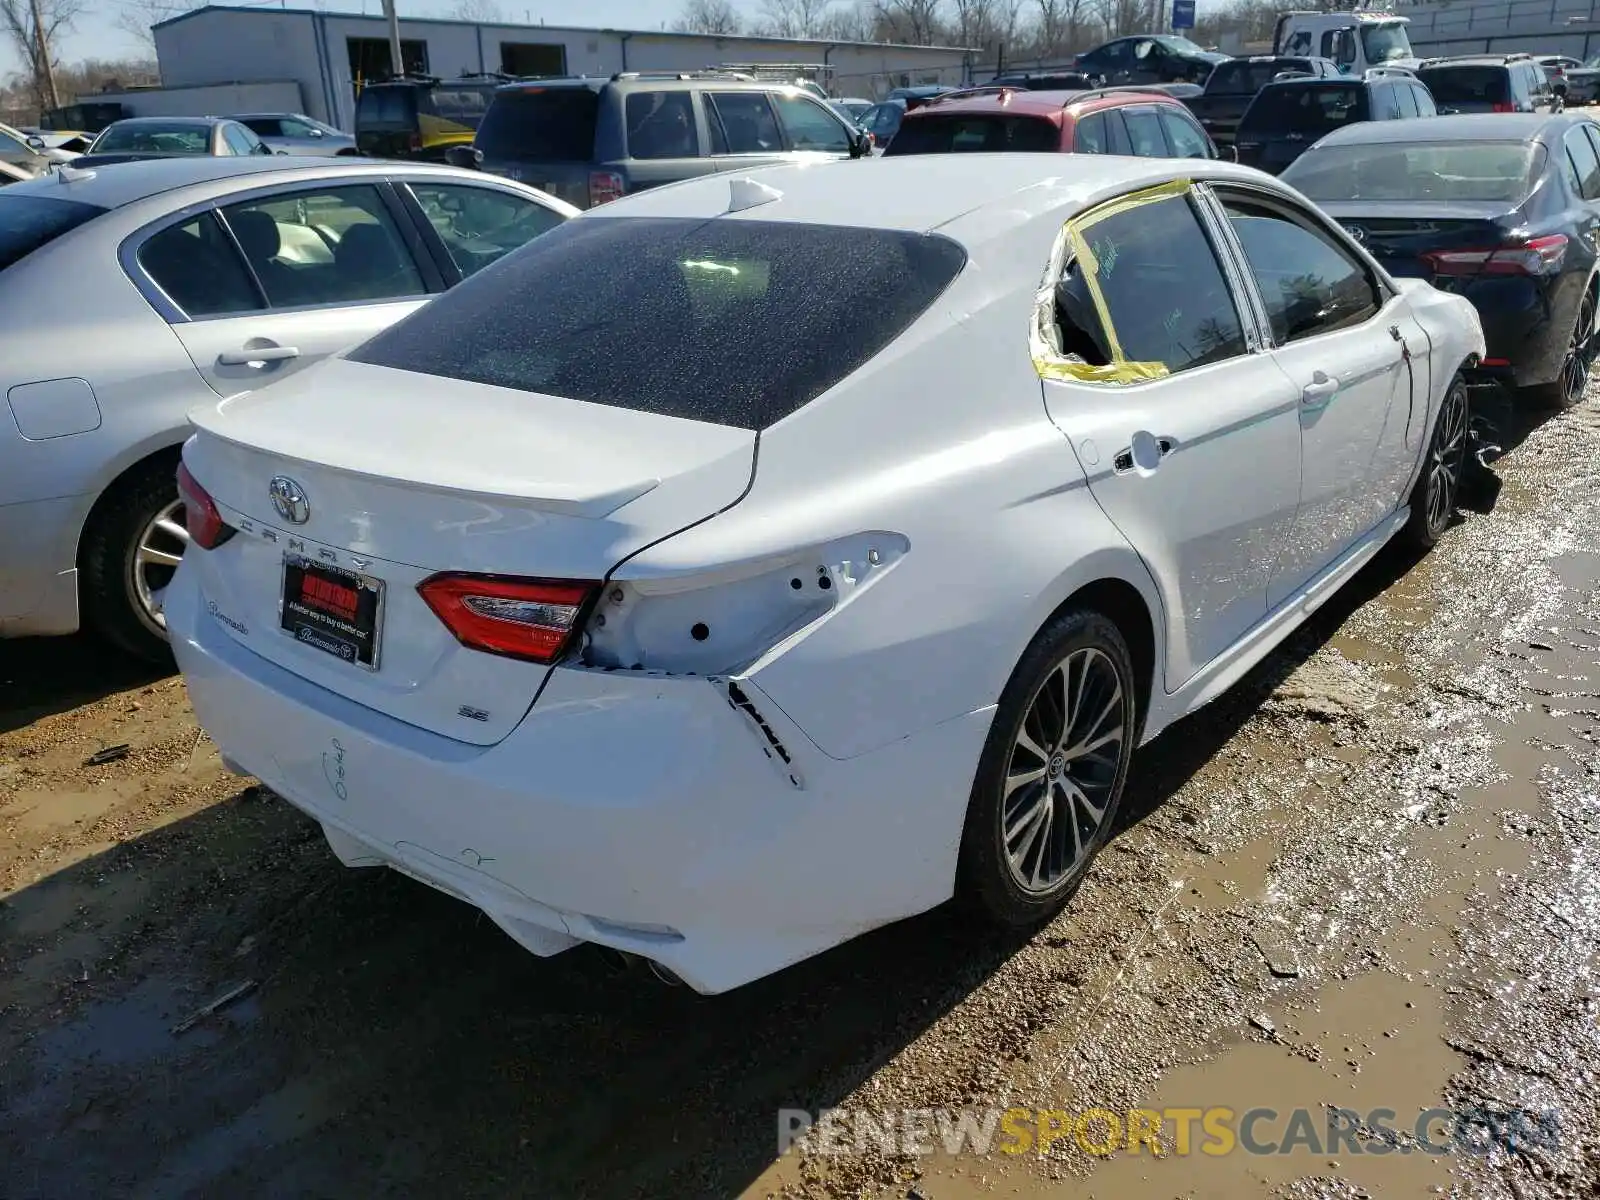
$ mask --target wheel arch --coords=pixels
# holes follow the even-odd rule
[[[175,474],[187,430],[168,432],[151,438],[131,448],[108,465],[107,472],[84,516],[78,531],[75,561],[81,569],[83,563],[84,545],[87,532],[105,510],[108,500],[115,495],[120,485],[131,476],[163,458],[170,458]]]

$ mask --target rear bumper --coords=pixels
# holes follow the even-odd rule
[[[481,748],[434,735],[344,699],[266,661],[223,634],[205,610],[195,572],[181,569],[165,600],[169,632],[197,714],[223,755],[321,823],[335,852],[349,865],[389,865],[474,905],[535,954],[550,955],[584,940],[657,960],[704,994],[734,988],[884,923],[931,908],[950,896],[967,796],[992,709],[983,709],[847,762],[828,759],[749,683],[739,685],[793,760],[784,765],[754,722],[731,705],[723,685],[699,678],[557,669],[530,715],[500,744]]]
[[[71,634],[79,628],[78,585],[76,563],[77,543],[87,500],[71,497],[34,502],[0,505],[0,638]]]
[[[1527,279],[1481,281],[1458,293],[1473,303],[1479,314],[1486,342],[1484,369],[1514,387],[1528,387],[1552,382],[1558,375],[1576,315],[1576,306],[1562,303],[1562,296],[1554,287]]]

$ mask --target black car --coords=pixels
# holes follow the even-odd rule
[[[1560,100],[1544,69],[1527,54],[1434,59],[1424,63],[1417,71],[1418,79],[1427,86],[1441,110],[1447,113],[1476,113],[1549,112],[1561,107]]]
[[[1229,56],[1207,50],[1186,38],[1174,35],[1143,35],[1115,39],[1079,56],[1076,63],[1076,70],[1109,85],[1190,82],[1203,84],[1214,66],[1228,60]]]
[[[1269,83],[1255,96],[1237,126],[1234,143],[1238,162],[1278,174],[1322,137],[1347,125],[1436,116],[1436,106],[1426,87],[1407,71],[1391,68],[1375,68],[1362,78],[1292,79]]]
[[[1482,367],[1518,387],[1533,388],[1564,408],[1582,398],[1595,348],[1597,238],[1600,234],[1600,126],[1583,115],[1449,115],[1428,120],[1361,124],[1329,135],[1282,175],[1337,220],[1395,276],[1419,278],[1472,300],[1481,316],[1488,348]]]
[[[1209,135],[1220,144],[1231,144],[1240,119],[1257,93],[1268,84],[1284,77],[1339,78],[1343,72],[1328,58],[1266,55],[1234,59],[1217,65],[1208,78],[1200,95],[1185,100]]]
[[[443,162],[452,146],[471,144],[498,82],[477,75],[449,81],[424,76],[412,76],[363,86],[357,101],[354,130],[356,147],[361,154],[373,157]]]
[[[1095,82],[1082,72],[1051,72],[1047,73],[1029,73],[998,75],[990,81],[988,86],[1013,88],[1023,90],[1071,91],[1092,89]]]

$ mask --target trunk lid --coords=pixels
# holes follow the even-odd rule
[[[737,502],[751,481],[756,434],[747,430],[339,360],[308,369],[288,381],[190,414],[199,432],[184,453],[188,468],[239,532],[212,551],[190,554],[185,566],[198,572],[207,607],[228,635],[270,661],[331,691],[424,729],[473,744],[490,745],[508,735],[528,709],[549,667],[465,648],[415,590],[428,576],[449,571],[599,582],[625,556]],[[282,628],[286,579],[306,562],[339,580],[379,582],[367,606],[377,624],[371,665],[348,661]],[[291,480],[298,502],[275,504],[273,480]]]
[[[1364,245],[1392,275],[1435,281],[1435,274],[1422,255],[1433,251],[1495,247],[1505,242],[1507,231],[1523,223],[1518,207],[1503,201],[1408,202],[1387,200],[1366,202],[1322,202],[1321,207]],[[1449,283],[1465,282],[1461,277],[1450,277]]]

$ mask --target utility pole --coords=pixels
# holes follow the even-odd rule
[[[405,75],[396,5],[396,0],[383,0],[384,13],[387,20],[391,59],[391,72],[394,77],[399,78]],[[38,0],[33,0],[36,6]]]
[[[41,87],[41,99],[47,102],[47,107],[51,109],[59,107],[60,103],[39,0],[31,0],[31,8],[35,29],[36,50],[38,61],[35,76],[36,86]]]

